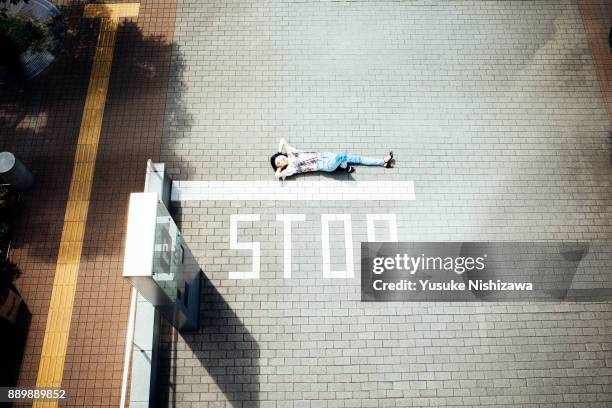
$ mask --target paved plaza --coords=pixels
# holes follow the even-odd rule
[[[15,283],[32,315],[18,386],[66,388],[70,398],[58,406],[120,407],[127,378],[124,369],[132,286],[122,277],[129,193],[143,191],[147,159],[164,164],[174,183],[170,211],[203,272],[199,330],[180,332],[161,321],[154,406],[184,408],[343,408],[435,406],[612,407],[612,302],[361,302],[361,243],[368,241],[603,241],[612,239],[612,61],[608,39],[612,10],[611,0],[433,0],[397,1],[267,0],[146,0],[87,6],[76,0],[56,0],[68,29],[62,53],[46,72],[26,84],[0,88],[0,150],[12,151],[32,170],[36,183],[24,196],[24,209],[16,228],[11,257],[24,274]],[[396,168],[358,167],[356,173],[302,174],[277,182],[269,162],[281,138],[305,151],[344,152],[377,158],[394,151]],[[66,251],[67,239],[78,251]]]
[[[341,213],[350,217],[355,270],[359,270],[359,243],[367,240],[367,214],[394,214],[400,241],[422,241],[612,239],[612,192],[607,113],[577,1],[344,2],[321,1],[223,2],[179,0],[161,155],[175,181],[261,181],[273,178],[269,160],[281,136],[304,150],[343,151],[378,157],[393,149],[398,161],[395,169],[360,168],[353,174],[299,176],[298,181],[414,181],[415,201],[321,201],[306,192],[298,201],[282,201],[273,195],[263,201],[175,201],[174,211],[183,233],[206,275],[200,331],[178,335],[167,326],[163,333],[159,396],[170,407],[363,407],[450,406],[609,406],[612,402],[612,309],[609,303],[466,303],[360,303],[359,277],[324,280],[322,248],[322,216]],[[238,242],[260,242],[260,279],[230,280],[231,273],[252,271],[252,251],[230,247],[230,218],[251,213],[257,220],[238,223]],[[342,220],[329,223],[332,269],[345,269],[345,229]],[[304,221],[292,222],[292,277],[284,278],[283,214],[304,214]],[[389,240],[385,222],[377,223],[376,239]]]

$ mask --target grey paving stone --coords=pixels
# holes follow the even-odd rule
[[[196,335],[178,335],[165,325],[161,341],[160,398],[185,407],[343,407],[474,406],[604,407],[612,405],[612,305],[608,303],[516,304],[480,304],[427,303],[361,304],[358,279],[322,280],[321,213],[351,213],[356,262],[359,242],[366,240],[366,213],[396,213],[400,241],[479,240],[612,239],[612,183],[606,139],[608,122],[576,0],[498,1],[241,1],[179,0],[162,156],[176,180],[271,180],[270,158],[281,136],[300,148],[378,156],[393,148],[397,158],[396,169],[359,168],[352,178],[359,180],[415,180],[416,202],[181,202],[173,210],[209,282],[203,287],[202,326]],[[260,222],[240,224],[239,239],[261,241],[261,280],[229,281],[229,271],[250,269],[250,254],[229,248],[230,214],[261,214]],[[282,224],[274,219],[280,213],[303,213],[307,221],[293,224],[293,278],[283,279]],[[332,254],[343,254],[343,230],[331,227]],[[348,181],[351,176],[339,174],[330,177]],[[327,176],[307,175],[317,181]]]

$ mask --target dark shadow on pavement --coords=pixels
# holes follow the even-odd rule
[[[33,188],[24,195],[25,213],[16,229],[15,252],[18,258],[20,251],[43,262],[55,262],[76,147],[99,28],[100,20],[83,18],[83,4],[73,3],[60,8],[68,27],[66,42],[56,61],[42,74],[30,81],[10,83],[0,89],[0,149],[11,151],[27,165],[34,175],[35,181]],[[127,201],[111,210],[117,203],[109,198],[142,190],[147,159],[159,160],[161,139],[166,107],[166,94],[172,53],[172,75],[182,77],[184,65],[181,53],[172,52],[174,45],[161,35],[145,35],[134,21],[124,20],[119,24],[96,165],[87,229],[96,233],[86,235],[83,260],[98,255],[121,254]],[[181,100],[183,81],[179,85],[175,84],[168,98],[170,126],[190,126],[191,118],[182,103],[170,103],[176,99]],[[100,235],[105,238],[111,245],[99,246]]]
[[[191,143],[185,139],[189,137],[194,120],[193,114],[188,110],[187,103],[184,98],[185,91],[188,86],[185,78],[186,66],[182,52],[178,44],[172,44],[172,51],[166,103],[166,110],[164,118],[163,137],[161,143],[161,161],[166,163],[167,172],[172,179],[177,180],[184,180],[188,179],[190,175],[196,174],[196,168],[188,161],[181,154],[183,144],[188,145]]]
[[[182,377],[197,377],[198,366],[206,370],[199,375],[205,378],[207,374],[224,394],[227,401],[235,408],[259,407],[259,397],[260,385],[259,380],[260,368],[259,364],[260,350],[256,340],[207,277],[203,274],[200,313],[200,330],[178,334],[182,340],[178,339],[177,332],[166,322],[162,322],[159,362],[158,391],[156,407],[173,407],[182,401],[181,396],[176,394],[189,393],[186,388],[193,385],[201,386],[208,383],[202,380],[199,384],[182,384]],[[183,341],[194,357],[180,356]],[[176,372],[183,367],[193,367],[193,373],[187,376]],[[207,394],[206,387],[201,387],[201,395]],[[190,358],[197,359],[198,364],[193,364]],[[191,393],[196,392],[192,387]]]
[[[180,118],[185,126],[191,126],[191,118],[181,104],[169,104],[168,100],[184,93],[184,87],[175,86],[169,93],[168,82],[172,71],[181,75],[184,68],[182,55],[173,53],[174,44],[159,35],[145,35],[135,22],[126,21],[118,29],[112,70],[96,166],[83,257],[93,259],[97,256],[106,256],[110,253],[117,256],[122,256],[128,205],[127,198],[130,193],[143,191],[147,158],[159,162],[162,136],[165,115]],[[98,244],[99,236],[108,237],[104,249]],[[110,197],[127,197],[119,202],[111,202]],[[171,71],[171,57],[174,65]]]
[[[0,149],[11,151],[29,167],[35,178],[33,188],[23,195],[25,208],[15,228],[11,258],[24,272],[17,284],[32,312],[32,326],[26,347],[19,382],[20,386],[34,387],[59,246],[76,148],[101,19],[83,18],[84,3],[71,2],[61,8],[68,30],[64,46],[55,62],[39,76],[28,82],[13,82],[0,89]],[[159,160],[172,43],[168,31],[168,17],[158,16],[160,27],[153,26],[151,22],[131,19],[121,20],[116,37],[114,57],[105,108],[80,269],[75,310],[107,307],[115,313],[121,306],[126,287],[120,273],[129,192],[143,190],[147,159]],[[98,370],[102,373],[114,364],[113,359],[103,353],[89,351],[105,340],[98,339],[93,344],[88,337],[94,329],[106,334],[125,329],[125,325],[111,313],[89,322],[74,320],[65,366],[64,385],[70,389],[70,397],[80,405],[87,397],[87,387],[80,386]],[[84,345],[90,371],[81,364],[81,354],[72,352],[74,344]],[[79,324],[88,326],[88,330],[79,330]],[[186,118],[179,111],[171,115]],[[179,94],[183,91],[176,87],[173,92]],[[174,56],[180,62],[181,55]]]
[[[345,180],[350,181],[354,180],[353,173],[349,173],[342,169],[338,169],[333,172],[326,172],[320,171],[304,173],[299,173],[287,178],[285,181],[289,181],[293,180],[315,178],[320,177],[337,180]]]

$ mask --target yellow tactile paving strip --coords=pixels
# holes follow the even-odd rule
[[[122,4],[95,4],[85,5],[84,17],[101,17],[101,22],[78,139],[63,226],[48,315],[36,384],[37,388],[61,388],[72,313],[77,283],[77,279],[88,212],[98,147],[110,75],[116,33],[120,18],[138,16],[139,3],[126,3]],[[34,403],[34,407],[44,407],[57,406],[57,402],[39,402]]]

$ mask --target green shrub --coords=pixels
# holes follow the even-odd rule
[[[45,24],[33,19],[26,19],[14,16],[0,16],[0,41],[7,50],[18,55],[30,48],[37,50],[49,49],[52,45],[52,35],[49,29]]]

